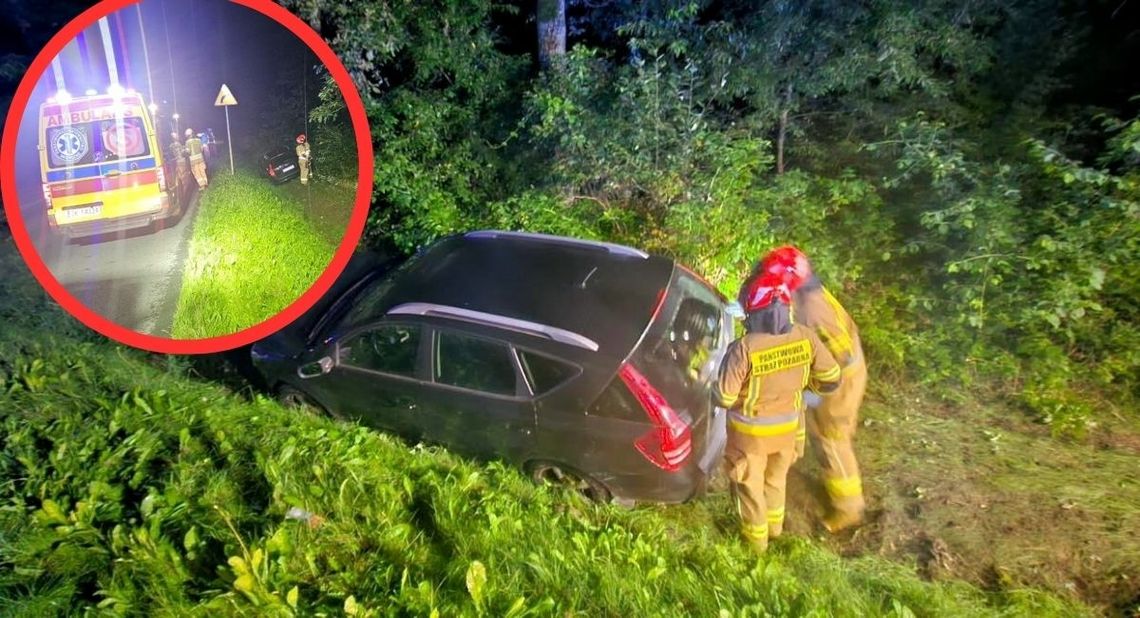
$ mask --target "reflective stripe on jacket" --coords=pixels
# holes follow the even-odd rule
[[[778,414],[769,416],[746,416],[733,409],[729,414],[729,424],[731,428],[742,433],[757,436],[769,436],[786,434],[798,430],[801,413]]]
[[[714,391],[719,404],[732,410],[730,424],[737,430],[754,435],[772,435],[793,432],[798,428],[799,416],[804,410],[803,389],[810,386],[816,390],[833,390],[841,380],[840,368],[834,358],[812,330],[802,325],[794,325],[788,333],[777,335],[757,333],[748,334],[732,343],[723,361]]]

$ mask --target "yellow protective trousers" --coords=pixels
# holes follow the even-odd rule
[[[822,397],[819,406],[809,410],[806,416],[807,431],[811,438],[814,451],[822,469],[824,486],[834,512],[843,517],[858,518],[862,516],[865,506],[860,471],[853,447],[853,440],[858,421],[858,412],[865,393],[867,377],[867,369],[864,359],[860,358],[842,370],[842,381],[838,389],[830,394]]]
[[[191,170],[200,188],[204,189],[208,184],[208,180],[205,161],[201,155],[192,155],[190,158],[190,162]]]
[[[310,160],[305,156],[304,158],[300,158],[298,162],[300,175],[300,182],[307,185],[310,173]]]
[[[741,531],[746,541],[759,553],[767,549],[769,539],[780,535],[784,525],[787,475],[795,456],[795,431],[775,436],[756,436],[730,430],[726,447],[724,465],[731,492],[741,523]]]

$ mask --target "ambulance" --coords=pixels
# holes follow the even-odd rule
[[[69,239],[150,226],[174,215],[171,197],[168,193],[161,152],[153,122],[141,95],[131,90],[112,88],[106,95],[90,90],[82,97],[61,92],[40,105],[38,136],[42,187],[50,226]]]

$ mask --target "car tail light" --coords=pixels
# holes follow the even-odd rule
[[[156,167],[157,177],[159,186],[161,191],[166,191],[165,173],[163,167]]]
[[[50,209],[52,205],[52,194],[50,185],[46,184],[43,184],[42,187],[44,197],[46,204],[47,209]]]
[[[268,174],[272,177],[276,177],[276,173],[274,167],[271,165],[267,167]]]
[[[656,300],[655,307],[651,315],[649,322],[651,324],[655,323],[658,316],[663,307],[666,294],[666,289],[662,288],[659,292]]]
[[[671,472],[677,471],[688,458],[692,451],[691,429],[679,415],[675,412],[661,393],[632,364],[624,363],[619,372],[620,378],[637,400],[655,426],[655,428],[635,441],[636,448],[651,462],[665,470]]]

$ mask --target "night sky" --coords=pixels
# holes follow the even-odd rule
[[[151,91],[163,117],[176,110],[181,114],[183,127],[188,122],[203,126],[224,124],[222,110],[212,105],[222,83],[228,83],[240,105],[231,110],[231,121],[272,107],[260,94],[269,91],[281,72],[291,65],[299,85],[305,77],[304,63],[317,61],[304,44],[281,25],[255,11],[221,0],[186,2],[175,0],[145,0],[140,4],[118,11],[107,18],[120,82],[123,86],[136,89],[149,99]],[[103,92],[110,83],[111,74],[98,25],[89,28],[60,55],[67,90],[77,95],[90,87]],[[41,96],[45,96],[56,88],[50,71],[41,81]],[[144,54],[143,30],[148,54]]]
[[[229,109],[237,165],[248,151],[266,146],[250,142],[257,129],[281,114],[294,115],[298,133],[305,129],[304,104],[282,105],[285,98],[307,99],[312,108],[320,84],[311,67],[320,64],[315,55],[285,27],[256,11],[222,0],[186,2],[179,0],[146,0],[106,16],[111,51],[109,55],[99,23],[88,28],[58,56],[65,88],[72,96],[84,94],[89,88],[104,93],[112,82],[112,64],[122,87],[136,89],[148,103],[157,103],[156,126],[164,149],[173,126],[172,113],[178,111],[180,132],[191,126],[196,131],[211,127],[218,140],[225,140],[225,110],[213,105],[222,84],[226,83],[239,103]],[[35,192],[39,174],[35,135],[39,104],[59,90],[54,70],[50,68],[41,77],[24,114],[19,137],[17,172],[22,197]]]

